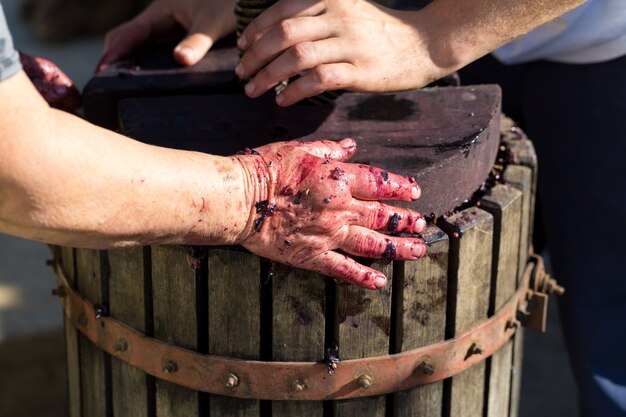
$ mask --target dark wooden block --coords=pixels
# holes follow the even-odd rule
[[[473,194],[487,177],[495,159],[499,141],[500,89],[496,86],[471,87],[437,88],[382,95],[351,93],[342,94],[334,103],[322,106],[305,103],[287,108],[281,108],[275,105],[270,94],[255,100],[239,95],[180,96],[174,97],[126,99],[120,102],[120,121],[125,134],[142,141],[160,146],[199,151],[222,155],[232,154],[246,147],[254,148],[270,142],[295,139],[312,140],[354,137],[360,147],[352,161],[375,165],[396,173],[415,177],[423,190],[422,198],[414,203],[402,204],[427,214],[433,213],[440,215],[460,205]]]
[[[238,59],[238,50],[232,46],[235,40],[229,39],[216,45],[199,63],[191,67],[182,67],[174,61],[172,54],[173,45],[157,45],[143,50],[132,56],[109,67],[90,80],[83,90],[83,99],[86,119],[98,125],[110,129],[118,129],[117,106],[119,100],[128,97],[163,96],[186,94],[199,94],[239,92],[242,88],[234,73],[234,68]]]

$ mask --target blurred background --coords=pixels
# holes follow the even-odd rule
[[[55,281],[51,268],[45,262],[52,256],[46,245],[0,234],[0,417],[67,417],[65,363],[65,357],[60,302],[50,294]],[[103,36],[106,30],[126,20],[144,8],[149,0],[2,0],[2,4],[17,48],[29,54],[43,56],[53,61],[71,77],[80,89],[87,83],[101,54]],[[548,333],[544,335],[526,332],[522,393],[520,417],[572,417],[577,415],[576,393],[572,375],[563,343],[556,305],[549,309]]]

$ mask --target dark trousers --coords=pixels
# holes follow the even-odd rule
[[[586,417],[626,417],[626,57],[598,64],[576,65],[542,61],[506,67],[489,55],[461,71],[461,81],[466,84],[499,83],[503,90],[503,111],[518,122],[535,144],[539,161],[539,196],[541,200],[543,224],[555,276],[566,288],[566,293],[559,301],[566,341],[579,390],[582,414]]]

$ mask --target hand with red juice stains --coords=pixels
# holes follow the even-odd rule
[[[386,277],[380,272],[360,264],[336,250],[361,257],[406,260],[416,260],[427,252],[423,241],[417,238],[388,236],[381,233],[388,230],[413,234],[422,232],[426,224],[421,215],[408,209],[396,208],[377,201],[384,200],[413,201],[420,197],[420,189],[414,180],[368,166],[345,163],[356,152],[356,143],[351,138],[336,142],[328,141],[275,143],[254,149],[258,154],[236,155],[249,179],[249,205],[254,208],[241,237],[241,244],[255,254],[296,267],[312,270],[348,283],[371,289],[380,289],[386,285]]]
[[[133,19],[109,31],[106,36],[103,55],[96,67],[95,72],[100,72],[110,64],[122,58],[152,39],[167,36],[181,26],[188,32],[186,37],[180,41],[173,51],[173,55],[177,62],[185,66],[193,65],[200,61],[215,42],[235,31],[235,0],[155,0],[145,10]]]
[[[75,113],[80,107],[82,102],[81,95],[69,77],[54,63],[44,58],[31,56],[20,52],[20,59],[23,69],[37,90],[48,103],[52,107],[72,113]]]

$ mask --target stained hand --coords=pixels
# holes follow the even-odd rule
[[[174,49],[174,58],[181,64],[187,66],[197,63],[213,45],[216,41],[233,32],[235,28],[235,0],[154,0],[143,12],[133,19],[108,32],[106,36],[103,56],[97,66],[96,72],[101,71],[109,64],[121,58],[150,39],[164,35],[173,30],[178,25],[188,31],[188,35]]]
[[[33,84],[41,95],[48,103],[52,107],[72,113],[75,113],[81,105],[81,95],[70,78],[54,63],[44,58],[31,56],[20,52],[20,61],[25,72]]]
[[[361,0],[280,0],[251,22],[239,39],[239,47],[246,51],[235,71],[241,79],[251,78],[245,89],[249,97],[257,97],[280,82],[298,74],[303,75],[290,84],[277,98],[278,104],[286,106],[324,91],[341,89],[376,92],[405,90],[422,86],[433,80],[429,72],[421,71],[425,64],[423,43],[419,38],[415,22],[416,12],[396,11]]]
[[[386,277],[380,272],[360,264],[336,250],[362,257],[411,260],[419,259],[426,251],[423,241],[417,238],[388,236],[377,231],[420,233],[426,227],[422,215],[407,209],[396,208],[375,200],[412,201],[420,197],[420,189],[414,180],[387,172],[370,166],[345,163],[356,151],[356,144],[351,138],[337,142],[328,141],[308,142],[283,142],[270,144],[235,157],[241,162],[250,179],[248,187],[251,205],[255,207],[239,242],[252,252],[264,257],[297,267],[315,271],[361,287],[379,289],[386,285]]]

